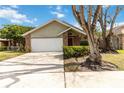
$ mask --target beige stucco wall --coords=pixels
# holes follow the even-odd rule
[[[60,24],[60,23],[54,21],[54,22],[51,23],[39,29],[31,34],[31,38],[35,38],[44,37],[57,37],[57,34],[64,30],[66,30],[68,27],[65,26]]]

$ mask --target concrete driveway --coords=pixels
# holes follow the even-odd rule
[[[62,88],[64,87],[64,76],[63,59],[62,52],[43,52],[39,53],[28,53],[21,56],[20,56],[10,59],[0,62],[0,87],[9,88],[7,87],[22,88],[28,88],[26,87],[33,88],[44,88],[42,87],[50,88],[54,87],[55,88],[59,87]]]

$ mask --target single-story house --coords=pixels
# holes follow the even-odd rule
[[[66,22],[58,20],[59,19],[55,19],[50,21],[49,21],[46,23],[34,29],[23,34],[23,35],[25,39],[25,47],[27,51],[34,51],[32,52],[41,51],[61,51],[63,50],[63,46],[76,46],[80,45],[81,41],[87,41],[87,39],[86,35],[83,31],[83,30],[76,27]]]
[[[61,21],[57,19],[55,19],[50,21],[32,30],[27,32],[22,35],[25,39],[25,47],[26,51],[57,51],[61,51],[63,50],[63,46],[78,46],[83,42],[87,42],[87,37],[85,33],[82,29],[76,27],[64,21]],[[120,26],[118,26],[113,29],[113,31],[114,35],[112,40],[111,43],[115,50],[116,49],[124,49],[124,25]],[[17,45],[16,42],[13,42],[13,44],[11,44],[10,40],[6,39],[1,39],[0,37],[0,46],[7,46],[12,45],[16,46]]]
[[[112,43],[113,41],[112,45],[113,45],[115,49],[124,49],[124,25],[120,25],[122,26],[118,26],[113,29],[113,35],[114,33],[113,40]]]
[[[8,39],[4,39],[0,38],[0,47],[4,47],[8,49],[9,50],[14,50],[18,49],[17,43],[13,41]]]

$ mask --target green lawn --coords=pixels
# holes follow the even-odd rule
[[[116,51],[120,54],[124,54],[124,50],[118,50]]]
[[[122,54],[102,54],[103,61],[104,60],[110,62],[118,66],[119,68],[119,70],[124,70],[124,53],[120,53]]]
[[[124,50],[116,50],[120,53],[118,54],[101,54],[102,56],[102,60],[112,63],[118,66],[119,69],[118,70],[122,71],[120,70],[124,71]],[[80,71],[79,64],[77,63],[81,63],[84,59],[83,57],[79,57],[78,60],[78,62],[75,61],[75,58],[65,59],[64,61],[65,67],[65,71],[68,72],[73,71],[71,72]]]
[[[23,52],[19,52],[11,51],[0,51],[0,61],[11,58],[24,54]]]

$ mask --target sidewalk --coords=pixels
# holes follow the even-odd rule
[[[105,72],[67,72],[65,73],[66,79],[66,87],[69,88],[124,88],[124,71],[110,71]]]

